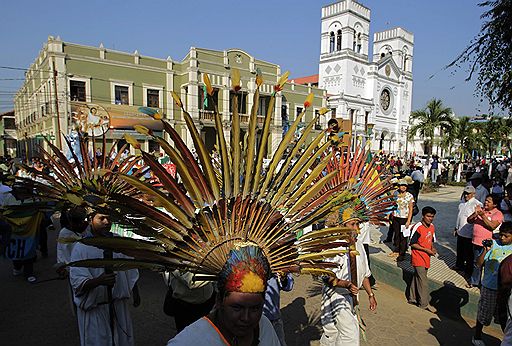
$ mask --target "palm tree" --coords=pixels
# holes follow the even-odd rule
[[[432,150],[435,137],[435,129],[439,129],[441,137],[444,134],[448,134],[454,129],[454,120],[451,108],[444,106],[441,100],[434,98],[428,102],[426,108],[419,110],[412,111],[410,118],[413,124],[410,129],[408,135],[408,140],[413,141],[415,136],[418,134],[422,137],[425,143],[425,150],[427,154],[432,154]]]
[[[462,117],[458,118],[455,118],[455,125],[449,137],[460,142],[460,146],[458,150],[460,154],[460,158],[462,161],[462,156],[465,155],[471,156],[474,150],[481,151],[485,146],[484,137],[479,134],[480,131],[482,131],[481,124],[477,123],[472,123],[469,117]]]

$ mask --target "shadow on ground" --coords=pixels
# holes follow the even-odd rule
[[[305,307],[306,300],[302,297],[297,297],[292,302],[282,309],[282,314],[286,340],[288,345],[309,346],[311,340],[319,340],[321,335],[320,319],[319,310],[315,311],[308,316]]]
[[[458,288],[451,282],[445,281],[442,287],[430,293],[431,297],[430,304],[437,309],[437,314],[438,319],[434,318],[430,319],[431,326],[427,331],[437,339],[440,345],[471,345],[472,328],[461,315],[461,309],[469,300],[469,296],[466,290]],[[500,339],[484,333],[483,340],[488,346],[493,345],[500,345]],[[460,326],[463,325],[463,328],[450,328],[450,325],[456,324]]]

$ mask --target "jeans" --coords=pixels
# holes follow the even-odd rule
[[[476,262],[478,257],[482,251],[484,247],[473,244],[474,261],[473,270],[469,283],[474,286],[478,286],[480,284],[481,276],[481,269],[477,264]]]

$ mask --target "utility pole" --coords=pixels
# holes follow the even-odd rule
[[[55,60],[52,61],[53,71],[54,88],[55,98],[55,105],[57,120],[57,128],[58,148],[62,150],[62,143],[61,132],[60,121],[59,104],[58,100],[57,81],[57,72],[55,62]]]

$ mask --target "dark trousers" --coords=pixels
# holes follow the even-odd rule
[[[393,216],[391,227],[393,230],[394,238],[393,243],[395,247],[395,251],[398,252],[400,256],[404,256],[406,252],[408,247],[408,237],[405,237],[401,231],[401,226],[406,224],[407,220],[406,218],[401,218],[395,217]]]
[[[473,270],[473,266],[474,256],[472,240],[471,238],[462,237],[457,234],[457,248],[456,267],[463,270],[466,276],[470,276]]]
[[[369,249],[369,245],[367,244],[363,244],[366,254],[368,265],[371,271],[370,260]],[[369,278],[370,286],[371,286],[375,285],[376,281],[372,274]]]
[[[27,277],[31,276],[33,273],[33,262],[34,264],[36,257],[28,259],[20,260],[15,260],[11,261],[13,262],[14,269],[19,270],[23,269],[24,276]]]
[[[423,308],[427,307],[429,303],[428,284],[427,274],[428,268],[422,267],[414,267],[414,272],[411,284],[407,293],[406,291],[406,296],[409,302],[413,303],[417,303],[419,307]]]
[[[181,332],[185,328],[196,321],[205,316],[210,312],[213,307],[215,303],[216,294],[214,292],[211,298],[205,302],[200,304],[194,304],[188,303],[178,299],[175,300],[175,314],[174,316],[177,333]]]

